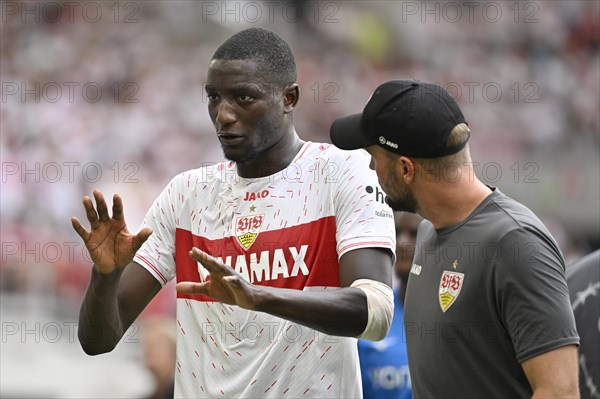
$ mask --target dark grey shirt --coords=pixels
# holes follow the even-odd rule
[[[566,284],[564,259],[556,243],[540,220],[527,208],[495,189],[463,222],[437,230],[426,220],[419,227],[415,256],[408,283],[405,304],[405,327],[410,371],[414,397],[463,398],[506,398],[531,397],[532,391],[520,364],[524,360],[562,346],[579,342]]]
[[[577,327],[581,340],[579,351],[580,381],[580,393],[582,398],[593,398],[600,399],[600,249],[592,253],[567,268],[567,280],[570,292],[571,301]]]

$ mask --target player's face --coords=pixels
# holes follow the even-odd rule
[[[406,185],[401,177],[397,175],[397,159],[388,155],[386,150],[378,146],[371,146],[366,149],[371,155],[371,161],[370,168],[376,171],[380,185],[387,195],[386,201],[391,208],[396,211],[402,211],[416,213],[417,207],[417,201],[409,187]]]
[[[273,84],[269,84],[261,72],[257,63],[250,60],[213,60],[209,67],[206,86],[206,91],[209,99],[208,108],[209,114],[217,132],[225,157],[240,164],[246,164],[250,163],[266,151],[273,148],[282,138],[285,133],[284,124],[283,89],[279,90]]]
[[[396,257],[395,270],[399,277],[406,279],[408,278],[414,255],[417,232],[418,227],[422,219],[419,215],[413,213],[403,212],[396,212],[394,215],[395,220],[396,240]]]

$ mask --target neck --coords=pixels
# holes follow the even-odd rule
[[[419,206],[418,213],[432,223],[436,229],[442,228],[460,222],[469,216],[485,198],[491,194],[492,190],[476,178],[471,178],[470,180],[462,179],[457,182],[425,183],[419,187],[418,192],[415,193],[417,197]]]

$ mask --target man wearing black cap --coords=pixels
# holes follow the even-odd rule
[[[415,397],[578,397],[577,346],[579,342],[565,278],[565,263],[559,248],[544,225],[528,208],[478,180],[474,173],[467,143],[470,132],[460,108],[448,93],[437,85],[411,80],[387,82],[378,87],[361,113],[335,120],[331,128],[331,140],[337,146],[345,150],[364,148],[372,155],[371,165],[388,196],[386,201],[396,210],[417,213],[427,219],[419,227],[415,255],[409,278],[405,303],[405,324],[410,373]]]

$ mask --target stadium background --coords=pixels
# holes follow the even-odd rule
[[[152,200],[176,173],[223,159],[207,113],[203,84],[211,53],[231,34],[247,27],[266,27],[286,38],[295,53],[302,95],[294,118],[301,138],[328,142],[328,128],[334,117],[360,111],[377,85],[389,79],[410,77],[440,83],[457,98],[472,129],[471,145],[478,176],[531,207],[551,229],[569,262],[600,246],[600,116],[599,1],[559,1],[513,1],[427,2],[272,1],[24,2],[1,2],[1,156],[2,160],[0,301],[2,330],[0,375],[1,397],[138,397],[149,394],[152,381],[142,363],[137,326],[112,354],[91,358],[84,355],[76,339],[77,311],[88,280],[90,265],[68,219],[74,215],[85,221],[80,199],[97,187],[107,195],[121,193],[130,230],[136,230]],[[173,315],[174,301],[172,284],[152,303],[143,316]]]

